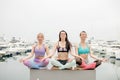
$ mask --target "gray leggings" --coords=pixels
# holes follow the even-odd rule
[[[61,62],[55,59],[50,59],[50,63],[54,66],[60,67],[59,68],[59,69],[72,68],[76,67],[76,61],[74,60],[70,61],[72,62],[68,62],[65,64],[59,63]]]

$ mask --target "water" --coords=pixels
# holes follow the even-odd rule
[[[116,60],[115,58],[109,58],[109,56],[107,56],[104,54],[99,55],[98,53],[98,57],[103,57],[108,59],[108,61],[104,63],[101,63],[103,64],[96,69],[96,76],[97,74],[96,79],[97,80],[120,80],[120,60]]]
[[[0,80],[29,80],[29,76],[30,78],[29,73],[29,69],[22,64],[17,61],[19,60],[15,60],[11,58],[11,59],[6,60],[5,62],[1,62],[0,65]]]
[[[18,61],[21,57],[25,57],[23,56],[17,55],[19,56],[16,56],[6,59],[5,62],[0,62],[0,80],[30,80],[30,72],[28,68]],[[114,58],[110,58],[112,59],[108,59],[110,60],[104,63],[96,69],[96,80],[120,80],[120,60],[115,60]],[[99,55],[99,57],[104,57],[102,56],[104,55]],[[107,56],[103,56],[105,57],[107,57]]]

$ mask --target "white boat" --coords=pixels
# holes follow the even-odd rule
[[[107,55],[106,53],[106,55],[110,56],[110,58],[115,58],[115,49],[113,48],[107,47],[106,50]]]
[[[8,48],[8,45],[6,44],[1,44],[0,46],[0,50]]]
[[[3,36],[0,36],[0,50],[4,49],[8,47],[8,45],[6,44],[9,44],[5,41]]]
[[[93,52],[94,50],[94,53],[99,53],[99,45],[96,43],[91,43],[90,45]]]
[[[0,57],[2,60],[4,56],[4,58],[7,57],[11,57],[14,56],[10,53],[7,53],[5,50],[1,50],[3,51],[0,51]]]
[[[107,52],[106,51],[106,47],[104,47],[100,46],[99,49],[99,53],[102,54],[106,54]]]
[[[21,53],[31,52],[32,46],[32,44],[31,43],[23,42],[18,42],[20,43],[15,43],[16,46],[17,44],[18,51],[23,52]]]
[[[0,51],[0,57],[1,57],[7,53],[4,51]]]
[[[17,54],[29,52],[31,51],[32,47],[29,43],[22,42],[18,42],[16,43],[9,43],[9,48],[7,49],[7,53]]]
[[[108,45],[106,49],[107,53],[107,56],[108,54],[111,58],[115,58],[118,57],[118,55],[117,55],[120,49],[120,47],[119,49],[120,45]],[[116,53],[117,53],[117,54],[116,55]],[[117,58],[117,59],[118,59],[119,58]]]
[[[32,46],[26,46],[25,50],[26,48],[25,52],[26,50],[26,54],[27,52],[31,52],[32,48]]]
[[[120,60],[120,49],[119,49],[115,51],[116,60]]]
[[[92,40],[91,44],[90,45],[91,47],[94,52],[95,53],[106,54],[106,42],[102,40]]]

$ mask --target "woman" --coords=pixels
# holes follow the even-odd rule
[[[45,56],[45,52],[48,56],[49,50],[47,45],[43,43],[44,37],[45,36],[41,33],[40,32],[37,36],[37,40],[38,40],[37,44],[32,47],[31,55],[30,53],[29,56],[26,57],[21,59],[20,62],[21,62],[25,63],[23,64],[30,68],[40,69],[42,67],[46,67],[48,65],[49,61],[49,59]],[[34,60],[28,60],[30,59],[34,56],[35,54]]]
[[[58,55],[56,59],[54,58],[50,60],[51,64],[54,66],[56,66],[60,69],[66,69],[70,68],[74,69],[75,66],[76,68],[76,63],[75,59],[72,59],[68,58],[69,52],[72,56],[76,57],[81,58],[81,57],[73,53],[72,48],[72,46],[68,39],[68,37],[67,33],[63,30],[61,32],[60,30],[59,36],[59,40],[54,46],[53,50],[53,54],[50,56],[54,56],[53,55],[56,51],[57,49]]]
[[[94,69],[102,63],[100,62],[107,60],[102,58],[100,59],[92,54],[92,52],[90,46],[85,42],[87,37],[87,33],[84,31],[83,30],[80,34],[80,40],[81,38],[80,44],[79,44],[75,46],[75,50],[76,54],[77,54],[83,58],[80,59],[76,58],[76,63],[82,68],[86,70],[87,69]],[[88,64],[87,65],[88,60],[88,55],[89,55],[93,58],[97,60],[92,63]]]

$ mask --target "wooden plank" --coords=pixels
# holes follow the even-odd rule
[[[30,69],[30,80],[96,80],[96,70],[40,70]]]

